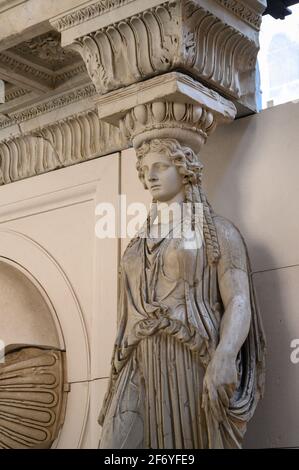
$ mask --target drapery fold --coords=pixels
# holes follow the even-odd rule
[[[172,448],[176,449],[193,448],[236,448],[241,447],[247,423],[253,414],[257,403],[263,391],[264,361],[265,342],[256,303],[250,272],[248,255],[242,268],[247,271],[250,289],[250,298],[252,315],[250,331],[237,358],[237,364],[240,380],[228,408],[219,402],[222,413],[222,422],[216,421],[210,409],[202,407],[202,387],[205,370],[211,359],[218,343],[221,318],[224,311],[219,291],[217,266],[210,266],[206,259],[204,242],[200,250],[185,250],[181,241],[166,238],[154,241],[138,236],[128,246],[121,262],[119,306],[120,321],[112,359],[111,377],[98,422],[103,426],[100,448]],[[166,268],[168,264],[173,267],[176,261],[178,276],[172,276],[172,271]]]

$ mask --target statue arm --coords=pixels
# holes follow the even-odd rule
[[[206,371],[204,382],[204,403],[208,400],[214,415],[220,422],[222,418],[222,405],[228,408],[230,399],[238,384],[238,377],[236,365],[236,358],[249,332],[251,320],[251,309],[246,250],[242,237],[236,228],[229,222],[224,219],[219,219],[216,224],[217,232],[221,255],[218,265],[217,274],[220,292],[224,308],[224,313],[221,321],[219,335],[219,342]]]
[[[220,329],[220,340],[217,349],[217,353],[229,356],[234,362],[248,334],[251,320],[251,312],[248,274],[241,269],[231,268],[224,273],[219,282],[220,291],[224,307],[224,314],[222,318]]]

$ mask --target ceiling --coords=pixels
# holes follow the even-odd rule
[[[80,55],[69,49],[60,47],[60,34],[52,29],[39,35],[18,44],[10,48],[0,52],[0,80],[4,80],[5,86],[5,103],[0,104],[0,120],[6,118],[8,114],[53,97],[82,84],[90,83],[85,65]]]

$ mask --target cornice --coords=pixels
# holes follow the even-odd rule
[[[257,30],[259,31],[261,26],[262,16],[244,2],[239,0],[216,0],[216,2],[227,9]]]
[[[79,9],[65,15],[59,17],[51,21],[52,26],[60,32],[64,31],[72,27],[76,26],[103,14],[125,5],[132,2],[134,0],[102,0],[95,3]]]
[[[95,95],[96,94],[94,85],[90,84],[86,86],[75,90],[71,92],[55,98],[41,104],[38,104],[20,112],[17,112],[10,115],[9,118],[0,122],[0,130],[5,128],[34,118],[40,115],[63,107],[70,104],[87,98]]]

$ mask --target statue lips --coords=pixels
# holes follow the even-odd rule
[[[151,190],[161,189],[161,185],[152,185],[151,188]]]

